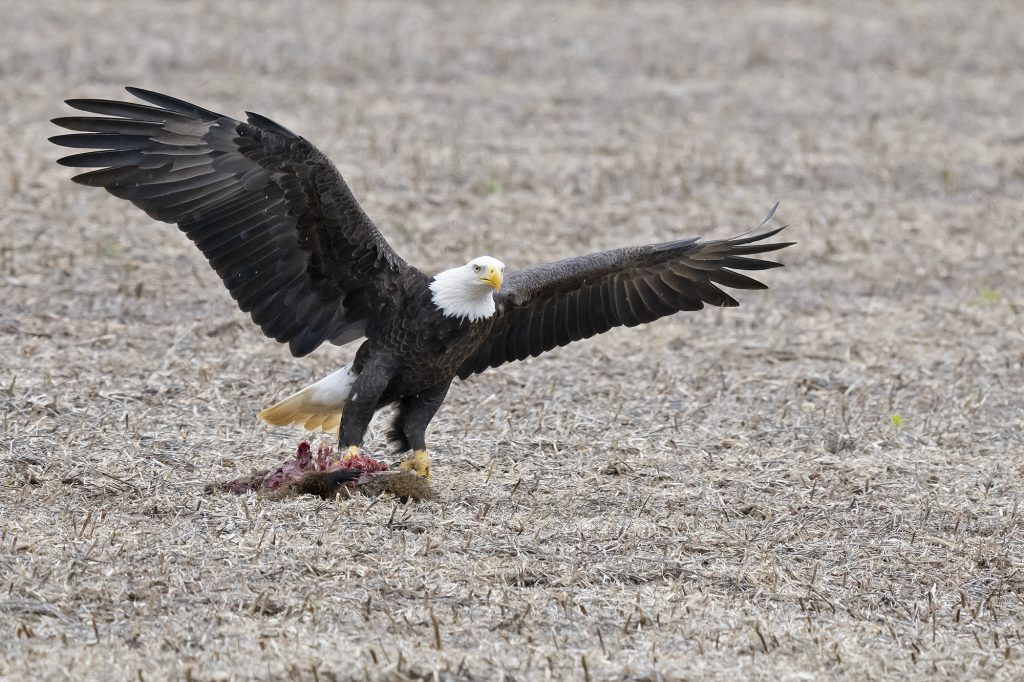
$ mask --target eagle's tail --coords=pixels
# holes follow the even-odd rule
[[[352,369],[350,364],[328,376],[260,412],[258,416],[265,421],[275,426],[296,425],[311,431],[337,432],[340,426],[341,416],[345,402],[357,375]]]

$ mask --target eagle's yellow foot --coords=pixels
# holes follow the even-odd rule
[[[349,463],[354,459],[359,457],[361,454],[359,446],[353,445],[348,448],[347,454],[342,458],[341,462],[344,466]]]
[[[431,458],[426,450],[416,450],[412,459],[404,461],[398,466],[402,470],[411,470],[423,478],[429,483],[432,478]]]

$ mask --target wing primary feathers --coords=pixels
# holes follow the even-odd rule
[[[173,97],[152,91],[136,87],[129,86],[124,89],[131,94],[149,103],[166,110],[204,121],[212,121],[222,117],[221,115],[201,107]]]
[[[57,160],[58,164],[69,167],[84,167],[88,168],[102,166],[115,168],[137,166],[147,159],[139,150],[114,150],[112,151],[99,151],[87,152],[64,157]]]
[[[103,133],[77,133],[54,136],[49,138],[50,142],[66,147],[73,148],[116,150],[130,149],[134,150],[151,149],[155,148],[159,145],[143,136]]]
[[[728,287],[737,289],[760,290],[764,290],[768,288],[764,283],[747,276],[724,268],[711,272],[708,276],[710,280]]]
[[[124,198],[133,200],[157,197],[206,188],[214,183],[218,183],[232,179],[231,174],[203,169],[202,171],[185,178],[149,184],[134,188],[133,192],[125,195]]]
[[[60,158],[60,165],[93,169],[71,178],[79,184],[102,187],[115,196],[129,200],[154,219],[175,224],[200,248],[235,300],[269,336],[289,344],[294,353],[305,355],[325,341],[345,344],[364,335],[370,310],[390,304],[390,294],[402,278],[426,278],[397,255],[363,211],[333,164],[309,142],[270,119],[250,112],[247,124],[169,95],[131,86],[126,90],[144,103],[98,99],[68,99],[67,105],[95,116],[69,116],[54,118],[52,123],[74,133],[54,136],[50,141],[65,148],[90,150]]]
[[[784,267],[781,263],[759,259],[755,259],[738,256],[730,256],[722,259],[721,264],[723,268],[732,268],[748,270],[762,270],[780,267]]]
[[[700,281],[697,285],[700,301],[704,304],[708,304],[723,307],[735,307],[740,304],[733,298],[717,287],[708,279]]]
[[[729,247],[729,253],[737,255],[746,255],[771,252],[782,249],[795,244],[795,242],[778,242],[780,243],[762,244],[758,243],[754,244],[735,246],[734,243],[727,243]]]
[[[299,136],[280,124],[266,117],[256,113],[247,111],[246,113],[248,122],[253,125],[263,130],[270,131],[289,139],[299,139]]]
[[[114,133],[126,135],[137,135],[144,136],[155,135],[163,129],[159,122],[138,121],[123,119],[117,119],[102,117],[90,117],[72,116],[51,119],[51,123],[70,130],[97,133]],[[63,144],[61,141],[56,144]]]
[[[188,117],[155,107],[133,103],[99,99],[68,99],[65,103],[78,110],[124,119],[162,123],[172,120],[183,122],[193,120]]]
[[[635,284],[637,292],[643,300],[645,305],[655,319],[672,314],[677,311],[674,308],[659,291],[659,287],[665,286],[659,277],[637,279]]]
[[[728,243],[737,246],[759,241],[770,238],[788,227],[788,225],[784,225],[780,227],[766,232],[760,233],[747,237],[740,235],[738,237],[727,240],[722,240]]]
[[[116,188],[126,183],[136,186],[148,179],[160,177],[162,169],[148,169],[144,172],[134,168],[118,168],[105,168],[76,175],[71,178],[73,182],[87,186],[104,187],[111,191],[111,188]],[[170,168],[169,163],[166,170]]]
[[[756,290],[768,288],[763,283],[736,270],[756,271],[780,267],[780,263],[749,257],[790,247],[794,242],[765,243],[786,226],[751,235],[747,233],[725,240],[682,239],[645,246],[617,249],[539,265],[509,275],[499,300],[502,319],[494,326],[491,339],[458,371],[461,378],[511,360],[537,355],[556,346],[604,332],[616,326],[630,327],[683,311],[698,311],[708,305],[731,307],[739,302],[721,287]],[[763,227],[776,215],[777,202],[754,231]]]
[[[768,223],[774,216],[781,202],[777,201],[770,210],[764,219],[759,224],[756,229],[761,227]],[[777,230],[771,234],[779,231]],[[779,229],[784,229],[785,225],[784,227]]]

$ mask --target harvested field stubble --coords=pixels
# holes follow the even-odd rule
[[[543,678],[1009,678],[1019,675],[1024,654],[1024,552],[1021,522],[1024,257],[1024,16],[1015,3],[836,3],[577,3],[557,9],[532,3],[302,3],[240,8],[228,3],[0,2],[0,358],[0,678],[178,678]],[[349,360],[354,348],[325,348],[301,361],[258,334],[184,236],[101,192],[73,186],[47,139],[64,97],[121,97],[124,83],[162,90],[228,114],[257,110],[301,133],[330,154],[399,253],[430,270],[488,253],[515,267],[590,250],[699,234],[726,237],[756,223],[776,199],[795,245],[779,256],[789,267],[764,274],[768,292],[740,292],[740,309],[713,309],[607,335],[456,385],[429,433],[435,452],[435,501],[403,506],[388,498],[270,500],[204,492],[205,484],[279,464],[304,434],[257,424],[257,410]],[[385,456],[379,431],[366,449]]]

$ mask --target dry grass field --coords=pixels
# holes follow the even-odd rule
[[[0,679],[518,679],[1019,679],[1024,668],[1024,311],[1024,16],[1016,2],[792,3],[579,2],[562,7],[520,2],[233,3],[0,1]],[[428,434],[435,450],[435,501],[403,505],[389,498],[271,500],[204,492],[205,484],[278,463],[303,435],[256,422],[258,409],[348,361],[355,347],[326,347],[299,361],[252,326],[184,235],[102,192],[73,185],[48,138],[66,97],[122,97],[125,84],[159,89],[231,115],[257,110],[301,133],[329,153],[398,252],[425,269],[440,270],[486,252],[516,267],[590,250],[695,235],[727,237],[755,225],[775,202],[794,246],[779,255],[788,267],[764,273],[769,292],[739,292],[741,308],[707,310],[613,333],[457,384]],[[381,422],[366,446],[385,456]]]

